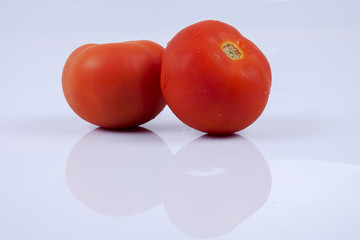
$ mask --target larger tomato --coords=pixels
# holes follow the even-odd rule
[[[215,134],[229,134],[244,129],[255,121],[262,113],[267,103],[271,85],[271,72],[269,63],[264,55],[255,44],[243,36],[233,27],[223,22],[208,20],[191,25],[182,30],[168,43],[163,56],[161,75],[161,88],[166,102],[175,115],[186,124],[200,131]]]
[[[81,46],[72,53],[67,60],[64,67],[62,77],[62,85],[64,94],[67,101],[70,106],[80,117],[93,124],[107,128],[124,128],[133,127],[144,123],[152,119],[161,112],[166,105],[161,93],[160,84],[160,76],[161,60],[163,52],[163,47],[151,41],[142,40],[140,41],[131,41],[119,43],[101,44],[89,44]]]

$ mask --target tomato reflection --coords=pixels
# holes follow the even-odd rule
[[[271,188],[271,174],[268,164],[257,147],[245,138],[235,134],[227,137],[213,137],[205,135],[186,145],[173,156],[166,144],[158,135],[144,128],[139,128],[129,131],[109,131],[98,128],[83,137],[73,148],[68,159],[66,173],[68,185],[74,196],[91,209],[102,214],[114,216],[129,216],[141,213],[162,203],[169,218],[176,227],[188,235],[199,238],[218,237],[231,232],[243,221],[252,215],[262,207],[268,198]]]
[[[258,149],[248,140],[238,135],[222,138],[205,135],[187,145],[178,152],[167,170],[164,183],[164,203],[167,214],[174,224],[186,234],[200,238],[221,236],[230,232],[240,223],[261,208],[268,198],[271,187],[271,173],[266,161]]]
[[[144,128],[138,128],[131,130],[118,132],[105,130],[101,128],[97,128],[86,135],[74,146],[68,158],[66,169],[66,176],[68,185],[73,194],[88,207],[93,210],[102,214],[114,216],[128,216],[143,212],[162,203],[162,184],[165,170],[172,156],[171,152],[161,138],[151,131]]]

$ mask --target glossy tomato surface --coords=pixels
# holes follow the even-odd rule
[[[161,75],[161,88],[166,102],[175,115],[187,125],[201,131],[213,134],[229,134],[244,129],[253,123],[262,113],[267,103],[271,85],[271,71],[269,63],[264,55],[255,44],[243,36],[233,27],[223,22],[208,20],[188,26],[182,30],[168,43],[163,56]]]
[[[138,41],[131,41],[119,43],[99,44],[89,44],[81,46],[72,53],[67,60],[64,67],[62,77],[62,85],[64,94],[68,103],[75,113],[85,120],[96,125],[107,128],[127,128],[137,126],[147,122],[157,116],[163,109],[166,105],[161,93],[160,84],[160,78],[161,60],[163,52],[163,47],[153,42],[144,40]]]

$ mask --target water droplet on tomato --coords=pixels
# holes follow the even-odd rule
[[[263,93],[265,95],[269,94],[267,93],[269,92],[265,90]]]
[[[198,34],[201,35],[204,33],[201,31],[199,31]]]
[[[202,50],[198,50],[197,53],[202,54],[205,52]]]
[[[180,67],[177,69],[182,70],[182,66],[178,66]]]
[[[251,65],[251,69],[255,69],[255,65]]]

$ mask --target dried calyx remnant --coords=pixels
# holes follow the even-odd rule
[[[242,56],[242,54],[240,50],[231,43],[227,43],[222,46],[222,49],[227,56],[232,59],[237,60],[235,59],[240,59]]]

